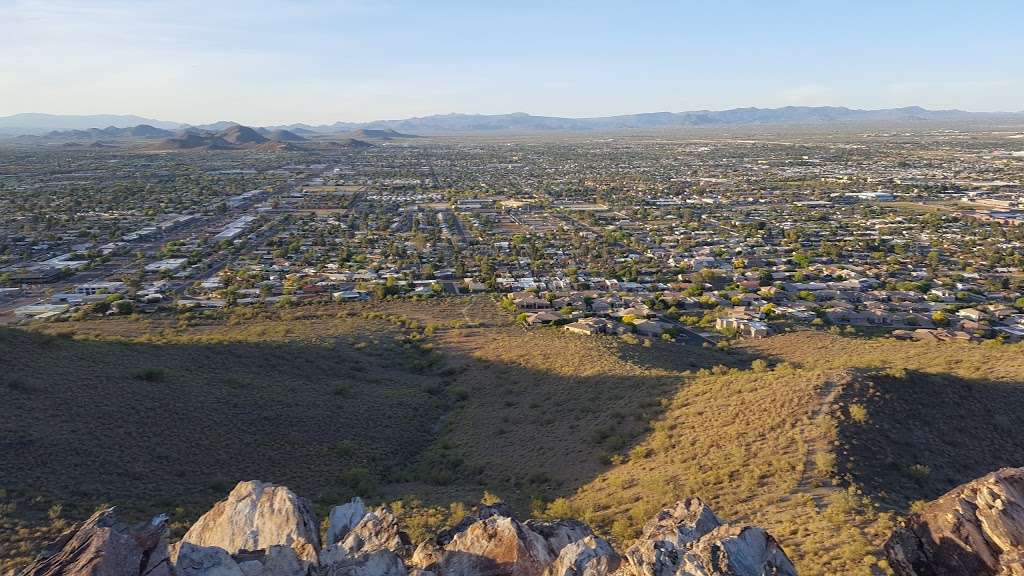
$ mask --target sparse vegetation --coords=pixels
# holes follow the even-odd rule
[[[346,307],[308,306],[262,311],[241,325],[216,314],[196,316],[184,327],[177,320],[112,318],[77,322],[72,330],[51,324],[38,331],[0,330],[0,341],[10,365],[2,380],[10,402],[0,403],[0,438],[10,446],[33,446],[33,450],[10,450],[0,469],[5,495],[0,535],[14,561],[35,549],[62,523],[80,518],[105,501],[141,515],[172,510],[177,533],[241,477],[286,483],[324,508],[355,495],[399,504],[400,516],[410,532],[423,535],[454,522],[484,490],[526,514],[581,518],[621,545],[660,507],[687,496],[700,496],[722,515],[762,525],[778,537],[804,574],[862,573],[882,567],[879,545],[898,514],[954,485],[1021,457],[1015,424],[1024,365],[1015,346],[923,345],[804,332],[739,343],[728,350],[660,343],[638,347],[616,338],[578,338],[555,329],[522,330],[490,300],[478,299],[422,303],[395,301]],[[985,424],[976,433],[963,429],[950,441],[950,418],[938,417],[952,407]],[[38,363],[39,354],[61,354],[61,365]],[[35,452],[60,455],[47,461],[29,460]],[[58,419],[46,406],[65,406]],[[444,317],[457,310],[459,325]],[[141,377],[156,369],[160,378]]]

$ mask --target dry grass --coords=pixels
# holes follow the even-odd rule
[[[302,307],[292,309],[104,320],[48,325],[36,332],[0,331],[2,358],[0,417],[0,548],[0,562],[19,563],[67,518],[80,518],[104,501],[141,515],[169,510],[181,530],[239,479],[258,478],[287,484],[325,508],[355,493],[397,503],[407,528],[421,535],[457,519],[464,505],[487,490],[508,499],[522,513],[581,516],[621,544],[657,509],[681,497],[702,496],[725,518],[763,525],[779,538],[804,574],[868,574],[885,568],[878,549],[897,514],[916,498],[930,497],[999,465],[1020,464],[1022,440],[1014,428],[1023,402],[1024,358],[1021,347],[906,343],[799,332],[741,344],[729,351],[661,343],[646,347],[609,337],[579,337],[554,329],[523,330],[486,297]],[[53,503],[65,504],[60,519],[46,515]]]
[[[652,511],[680,497],[700,495],[725,517],[763,525],[783,542],[802,574],[867,574],[887,568],[878,548],[889,532],[894,518],[914,499],[935,497],[950,488],[1000,466],[1022,464],[1024,433],[1011,428],[1024,403],[1024,357],[1021,346],[917,343],[856,339],[806,332],[744,343],[740,349],[780,364],[772,372],[744,371],[699,374],[671,400],[671,406],[630,460],[598,477],[571,497],[574,508],[619,541],[630,538]]]

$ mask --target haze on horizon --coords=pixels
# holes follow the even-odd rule
[[[493,3],[344,0],[300,3],[94,0],[0,0],[0,116],[30,111],[60,114],[131,114],[193,124],[227,119],[257,125],[374,120],[456,112],[494,114],[520,111],[541,115],[576,117],[753,106],[820,105],[883,108],[917,105],[935,109],[956,108],[975,111],[1024,111],[1024,37],[1019,32],[1024,5],[1014,2],[865,2],[825,5],[815,2],[736,2],[728,6],[678,2],[650,2],[632,7],[620,2],[566,2],[554,8],[541,2]]]

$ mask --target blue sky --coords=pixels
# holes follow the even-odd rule
[[[212,0],[145,1],[101,0],[0,0],[0,115],[22,112],[77,113],[128,113],[192,123],[227,119],[254,124],[384,119],[452,112],[489,113],[524,112],[572,117],[749,106],[828,105],[874,108],[914,105],[984,111],[1024,109],[1024,2],[798,1],[633,2],[421,1],[356,0],[284,2]]]

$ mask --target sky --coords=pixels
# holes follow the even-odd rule
[[[0,0],[0,116],[30,111],[60,114],[130,114],[192,124],[224,120],[260,125],[389,119],[448,113],[511,113],[580,117],[662,111],[815,105],[881,108],[917,105],[933,109],[956,108],[975,111],[1024,111],[1024,1],[819,0],[811,2],[781,0],[692,2],[476,0],[357,0],[272,2],[261,0]]]

